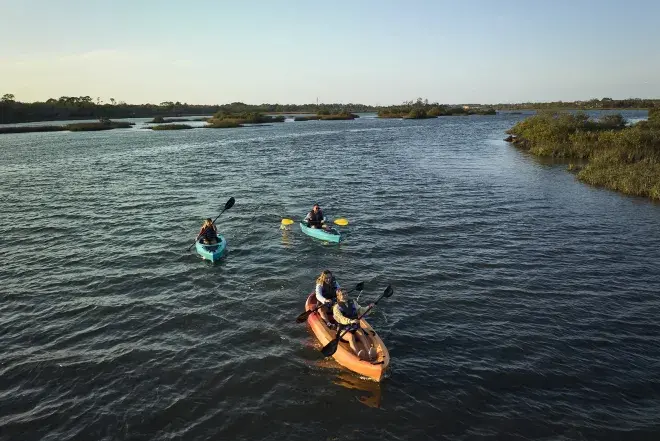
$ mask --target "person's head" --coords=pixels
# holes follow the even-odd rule
[[[320,207],[318,203],[317,203],[313,205],[312,210],[314,212],[318,212],[320,209]]]
[[[212,225],[213,222],[211,218],[207,218],[204,222],[205,227],[206,226],[208,226]]]
[[[344,302],[348,300],[348,296],[346,291],[345,290],[340,288],[336,291],[337,299],[340,302]]]
[[[332,279],[332,273],[328,270],[327,269],[322,271],[320,275],[317,279],[317,283],[322,285],[326,285],[330,283]]]

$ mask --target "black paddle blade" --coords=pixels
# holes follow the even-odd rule
[[[355,287],[355,291],[362,291],[364,288],[364,282],[362,282],[358,283]]]
[[[299,323],[306,321],[309,316],[313,311],[311,310],[309,310],[302,313],[296,318],[296,322]]]
[[[336,351],[338,347],[339,339],[339,335],[334,339],[333,340],[323,347],[321,351],[325,357],[328,357],[333,355]]]
[[[383,297],[391,297],[393,294],[393,287],[392,289],[391,285],[388,285],[383,294]]]
[[[235,199],[236,198],[232,197],[226,202],[224,209],[227,210],[231,208],[234,204],[235,203]]]

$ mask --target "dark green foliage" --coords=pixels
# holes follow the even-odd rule
[[[41,132],[47,132],[64,131],[68,130],[62,126],[49,125],[51,126],[30,126],[4,127],[0,127],[0,134],[22,133]]]
[[[414,102],[412,101],[406,102],[399,106],[392,106],[381,108],[378,112],[379,118],[395,118],[416,119],[435,118],[441,116],[466,115],[496,115],[495,109],[487,107],[473,105],[461,107],[452,107],[435,103],[428,104],[428,100],[423,100],[419,98]]]
[[[183,124],[163,124],[165,125],[160,125],[152,126],[151,129],[154,130],[175,130],[192,129],[193,127],[189,125]]]
[[[107,120],[103,120],[98,122],[84,123],[77,123],[64,125],[38,126],[1,127],[0,128],[0,134],[17,133],[43,132],[66,131],[93,131],[108,130],[120,128],[129,128],[136,124],[129,122],[118,122]]]
[[[64,126],[66,130],[73,131],[95,131],[108,130],[122,128],[129,128],[136,124],[129,122],[118,122],[107,120],[102,121],[93,123],[79,123],[69,124]]]
[[[648,124],[652,126],[655,126],[660,127],[660,107],[650,109],[648,115]]]
[[[513,143],[517,146],[525,149],[536,155],[570,158],[579,158],[588,160],[588,164],[576,171],[579,179],[587,183],[604,187],[632,195],[643,196],[660,199],[660,126],[657,122],[657,111],[649,112],[649,121],[643,121],[628,127],[621,115],[609,115],[596,120],[591,120],[583,113],[572,114],[566,113],[544,112],[521,121],[507,132],[514,136]]]
[[[235,120],[231,119],[221,119],[223,120],[210,119],[208,124],[203,127],[208,128],[234,128],[243,127],[240,123]]]
[[[332,114],[328,114],[326,113],[322,114],[318,113],[318,119],[323,120],[352,120],[358,118],[359,118],[359,116],[355,114],[345,111],[340,111],[342,112]]]
[[[566,102],[560,101],[556,102],[534,103],[530,102],[513,104],[499,104],[491,106],[499,110],[524,109],[542,110],[577,109],[589,110],[592,109],[596,110],[601,109],[647,109],[656,107],[660,107],[660,100],[656,99],[644,99],[634,98],[619,100],[615,100],[611,98],[604,98],[600,99],[593,99],[586,101],[572,101]]]
[[[200,121],[204,121],[207,119],[205,118],[197,118],[193,119],[189,118],[163,118],[162,116],[158,116],[153,119],[150,123],[163,124],[175,123],[179,122]]]
[[[294,117],[294,121],[300,121],[319,120],[320,118],[320,116],[316,115],[307,115],[305,116],[298,116]]]
[[[163,102],[159,104],[150,104],[132,105],[110,99],[111,103],[103,104],[98,99],[95,103],[90,96],[51,98],[44,102],[26,103],[15,101],[13,94],[4,94],[0,102],[0,124],[42,121],[81,119],[146,117],[174,117],[204,115],[211,115],[221,112],[229,114],[256,113],[262,114],[291,112],[316,114],[321,108],[328,110],[329,114],[335,114],[343,110],[354,112],[377,111],[376,107],[359,104],[330,104],[326,105],[306,104],[270,104],[250,105],[239,102],[222,105],[194,105],[178,102]]]
[[[228,113],[224,111],[220,111],[215,114],[208,122],[213,125],[220,121],[232,121],[239,125],[244,124],[257,124],[281,122],[285,122],[285,116],[280,115],[276,116],[264,115],[260,113],[256,112]]]

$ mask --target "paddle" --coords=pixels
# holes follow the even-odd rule
[[[220,213],[212,222],[214,224],[215,222],[220,216],[224,211],[229,209],[234,205],[235,201],[234,197],[230,197],[230,198],[226,203],[223,209]],[[188,251],[192,248],[192,246],[196,243],[200,236],[201,235],[198,235],[194,242],[189,246]]]
[[[341,333],[338,332],[336,337],[322,348],[321,351],[325,357],[331,356],[337,351],[339,341],[348,330],[347,328]],[[382,298],[386,297],[390,297],[394,294],[391,285],[388,285],[384,292],[369,307],[365,313],[358,317],[358,321],[371,310]]]
[[[347,219],[343,218],[339,218],[332,221],[335,224],[341,226],[347,226],[349,223]],[[296,222],[292,219],[284,218],[281,222],[282,226],[286,226],[291,225]]]
[[[322,304],[321,304],[316,307],[310,310],[308,310],[300,314],[296,319],[296,323],[301,323],[307,320],[308,316],[319,309],[324,305]],[[354,288],[347,292],[350,292],[348,293],[355,291],[362,291],[364,287],[364,282],[360,282]]]

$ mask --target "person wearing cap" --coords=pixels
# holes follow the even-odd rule
[[[327,229],[327,226],[325,224],[326,220],[320,207],[317,202],[312,208],[305,218],[305,222],[308,227],[313,228],[320,228]]]

